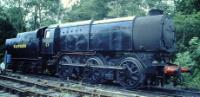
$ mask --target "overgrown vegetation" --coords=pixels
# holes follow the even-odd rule
[[[193,37],[189,42],[189,46],[184,48],[186,49],[186,50],[177,54],[177,57],[175,61],[176,64],[179,64],[183,66],[187,66],[187,67],[191,66],[195,69],[193,69],[193,74],[191,75],[187,75],[189,74],[183,75],[186,77],[184,77],[186,82],[184,82],[184,85],[188,87],[191,87],[200,88],[200,83],[199,85],[200,79],[200,59],[199,61],[200,55],[200,39],[197,37]]]
[[[190,75],[186,74],[184,78],[185,78],[184,85],[188,87],[200,88],[200,84],[199,86],[200,80],[200,39],[199,41],[200,35],[200,1],[198,0],[175,0],[176,2],[175,1],[176,11],[175,9],[176,14],[174,16],[176,30],[177,40],[177,44],[178,52],[176,56],[175,63],[188,67],[189,66],[193,66],[194,70],[194,71],[193,75]]]
[[[4,10],[0,8],[0,58],[4,57],[3,56],[3,51],[4,47],[3,44],[4,44],[6,39],[9,38],[14,37],[16,33],[16,31],[11,23],[10,24],[8,17],[7,19],[7,14],[3,11]],[[1,58],[0,60],[1,62]]]
[[[177,38],[178,50],[179,52],[187,50],[186,48],[187,48],[189,40],[191,40],[193,36],[194,37],[199,37],[200,35],[200,12],[195,12],[192,14],[185,14],[178,12],[180,13],[176,13],[176,15],[174,17],[176,31],[175,31],[177,36],[175,37]]]
[[[65,9],[60,2],[60,0],[5,0],[0,2],[0,57],[2,57],[2,49],[6,38],[14,37],[16,33],[21,33],[19,32],[34,30],[40,27],[61,22],[65,22],[82,20],[95,19],[97,20],[100,19],[118,17],[137,15],[136,16],[146,15],[148,10],[149,9],[156,8],[164,10],[166,15],[167,14],[171,15],[174,19],[177,44],[178,51],[176,56],[175,63],[185,66],[195,65],[195,73],[191,76],[186,75],[185,84],[187,86],[194,86],[200,88],[200,85],[197,83],[200,83],[200,40],[200,0],[81,0],[79,4],[74,5],[71,9]]]

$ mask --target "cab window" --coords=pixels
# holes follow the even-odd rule
[[[51,31],[47,30],[45,36],[45,38],[50,38],[50,32]]]

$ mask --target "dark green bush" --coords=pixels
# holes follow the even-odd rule
[[[189,87],[196,88],[200,88],[200,83],[199,85],[200,81],[200,39],[198,37],[194,37],[189,41],[188,45],[190,46],[187,47],[187,51],[182,52],[178,53],[177,53],[175,61],[176,64],[180,64],[182,66],[188,67],[192,66],[194,69],[193,68],[193,73],[192,75],[186,74],[183,75],[185,79],[184,83],[183,84],[184,86]]]

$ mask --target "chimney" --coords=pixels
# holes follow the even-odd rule
[[[162,15],[163,14],[163,10],[157,9],[151,9],[148,14],[151,15]]]

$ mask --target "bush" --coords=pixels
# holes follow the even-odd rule
[[[200,59],[200,41],[198,37],[193,37],[189,42],[189,46],[187,47],[187,51],[182,52],[177,54],[176,57],[175,62],[176,64],[180,64],[181,66],[190,67],[188,66],[193,66],[194,70],[193,68],[194,72],[193,75],[184,74],[183,77],[184,75],[185,80],[183,84],[184,86],[189,87],[198,88],[200,89],[200,62],[199,57]]]
[[[184,50],[188,50],[186,48],[189,46],[188,43],[192,37],[200,37],[200,12],[198,12],[196,13],[191,14],[187,15],[182,13],[176,13],[176,15],[174,17],[175,26],[176,30],[175,28],[177,43],[178,47],[178,51],[181,52],[186,51]]]

